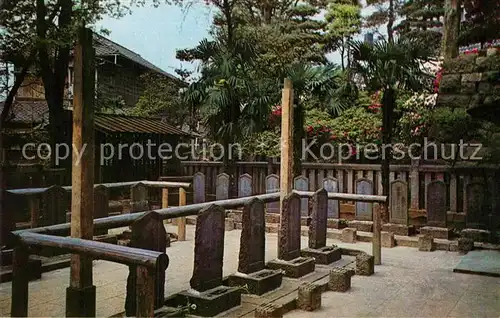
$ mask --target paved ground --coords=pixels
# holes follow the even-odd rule
[[[286,317],[354,317],[358,316],[427,317],[500,317],[500,278],[495,278],[455,273],[451,271],[461,258],[457,253],[440,251],[430,252],[418,252],[415,248],[397,247],[392,249],[383,249],[382,254],[384,265],[375,267],[376,274],[370,277],[353,276],[352,281],[352,289],[346,293],[327,292],[322,295],[323,306],[321,310],[311,313],[296,311],[289,313]],[[94,261],[94,283],[97,287],[97,316],[107,316],[123,311],[128,268],[122,265],[101,261]],[[69,282],[69,268],[42,274],[42,279],[30,283],[29,316],[64,316],[65,290]],[[169,295],[188,288],[193,266],[193,244],[194,226],[187,226],[187,241],[174,243],[167,251],[170,259],[170,263],[167,274],[166,294]],[[224,276],[236,272],[239,244],[240,230],[226,232],[224,263]],[[10,283],[2,283],[0,287],[0,316],[7,316],[10,312]],[[276,234],[267,234],[266,259],[276,258],[277,240]],[[343,244],[329,239],[331,244],[371,251],[371,243]],[[304,247],[308,239],[302,237]],[[168,230],[175,231],[175,227]]]

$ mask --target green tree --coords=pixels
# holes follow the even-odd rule
[[[417,91],[429,86],[429,82],[430,76],[424,70],[422,63],[430,59],[431,53],[429,48],[423,46],[415,40],[404,38],[397,38],[393,43],[385,40],[380,40],[371,45],[358,41],[353,41],[351,45],[353,52],[353,71],[361,76],[367,88],[373,91],[381,91],[383,95],[382,98],[382,121],[383,125],[382,134],[382,143],[386,145],[390,145],[392,141],[394,118],[394,112],[396,101],[398,91],[402,90]],[[383,189],[384,195],[388,195],[389,191],[389,173],[391,150],[389,147],[384,147],[382,153],[382,169]]]
[[[395,33],[394,25],[398,17],[398,12],[404,0],[367,0],[366,3],[369,6],[373,7],[375,10],[369,16],[365,17],[365,27],[372,28],[379,28],[380,26],[385,24],[387,29],[388,41],[392,42],[394,38],[394,31]]]
[[[332,0],[329,4],[325,16],[327,23],[327,32],[334,38],[339,39],[338,49],[340,50],[342,70],[345,70],[346,64],[346,54],[347,56],[347,68],[350,68],[350,53],[345,51],[349,48],[347,45],[354,35],[358,34],[361,30],[362,23],[361,12],[361,5],[357,1],[347,0]]]
[[[186,123],[192,126],[193,109],[186,106],[181,97],[181,91],[187,84],[172,79],[159,74],[151,73],[146,73],[140,77],[145,89],[134,108],[130,109],[129,113],[138,116],[164,116],[169,123],[176,126]]]

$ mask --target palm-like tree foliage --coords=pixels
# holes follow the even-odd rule
[[[353,57],[352,71],[361,78],[364,85],[369,89],[375,91],[380,89],[383,93],[382,103],[383,123],[382,140],[383,144],[390,144],[392,138],[393,116],[396,99],[397,90],[411,90],[413,91],[425,89],[430,80],[430,74],[427,74],[424,67],[424,63],[428,61],[432,55],[431,48],[422,46],[417,41],[407,38],[397,38],[393,42],[384,40],[377,41],[372,45],[358,41],[352,41],[350,45]],[[382,156],[382,167],[383,189],[384,194],[388,196],[389,190],[389,179],[390,149],[385,147]]]

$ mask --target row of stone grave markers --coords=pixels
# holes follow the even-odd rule
[[[423,228],[424,233],[430,233],[437,238],[449,238],[450,232],[447,228],[447,206],[446,202],[447,188],[445,183],[441,180],[436,180],[428,183],[426,194],[427,226]],[[408,203],[408,182],[399,179],[391,181],[389,212],[389,223],[383,225],[383,230],[399,235],[411,235],[415,234],[415,228],[409,224]],[[466,187],[466,194],[464,211],[466,215],[466,228],[473,229],[486,229],[489,221],[489,210],[486,206],[484,194],[487,188],[483,183],[468,183]],[[355,220],[366,223],[372,222],[374,204],[365,202],[355,202]],[[216,200],[221,200],[229,198],[229,176],[224,173],[217,175],[216,192]],[[193,183],[195,202],[205,202],[205,176],[199,172],[194,175]],[[239,177],[238,188],[238,197],[244,197],[253,195],[252,176],[248,174],[244,174]],[[356,179],[355,186],[356,194],[372,195],[374,188],[372,180],[364,178]],[[266,193],[279,192],[279,175],[272,174],[265,177]],[[329,199],[327,208],[328,218],[333,219],[339,219],[340,206],[338,200]],[[339,188],[338,179],[331,177],[325,177],[322,184],[324,189],[330,193],[337,193]],[[294,177],[294,189],[301,191],[308,191],[308,179],[303,176]],[[300,206],[301,216],[307,216],[309,199],[302,197]],[[266,203],[266,210],[270,213],[279,213],[279,202]]]
[[[242,230],[240,238],[240,247],[237,273],[230,275],[228,279],[228,286],[223,285],[224,231],[225,210],[215,204],[201,210],[197,218],[195,234],[194,267],[189,290],[182,291],[167,301],[167,305],[176,307],[180,305],[192,304],[196,305],[193,314],[203,316],[213,316],[240,304],[241,286],[247,286],[243,292],[257,295],[261,295],[277,288],[281,285],[283,275],[294,278],[299,278],[315,270],[315,264],[329,264],[341,259],[341,249],[335,246],[326,246],[326,237],[328,202],[327,191],[321,188],[310,198],[311,222],[309,228],[309,243],[307,248],[301,250],[301,239],[300,235],[301,217],[300,209],[301,199],[297,194],[293,193],[284,198],[279,236],[278,259],[272,260],[266,264],[265,257],[266,242],[265,229],[265,204],[257,198],[250,199],[244,207],[242,215]]]

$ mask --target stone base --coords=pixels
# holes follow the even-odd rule
[[[328,290],[338,292],[345,292],[351,288],[351,280],[352,274],[348,269],[344,268],[335,268],[330,271],[328,285]]]
[[[80,288],[68,287],[66,290],[66,317],[96,317],[96,287],[92,285],[84,288]]]
[[[301,257],[314,257],[316,264],[330,264],[341,259],[341,249],[334,245],[332,246],[326,246],[318,249],[314,249],[308,248],[301,250]]]
[[[279,318],[283,317],[283,307],[273,303],[269,303],[260,306],[256,308],[254,315],[255,318]]]
[[[247,285],[249,294],[261,295],[268,292],[280,287],[282,282],[283,272],[279,270],[271,270],[265,269],[260,271],[249,274],[238,273],[229,276],[228,280],[229,286],[234,287],[243,286]]]
[[[354,228],[344,228],[342,231],[341,241],[345,243],[356,243],[357,234],[357,230]]]
[[[425,234],[420,234],[418,238],[418,247],[419,251],[423,251],[428,252],[433,251],[435,250],[435,246],[434,239],[431,235]]]
[[[301,310],[309,311],[313,311],[321,307],[321,286],[313,283],[304,283],[299,286],[298,291],[297,308]]]
[[[393,248],[395,245],[395,241],[394,234],[395,233],[382,231],[381,234],[381,243],[382,247],[387,248]]]
[[[402,224],[388,223],[382,225],[382,231],[395,233],[393,234],[397,235],[406,236],[410,236],[415,234],[415,228],[413,225],[407,226]]]
[[[490,231],[477,229],[470,229],[468,228],[461,231],[461,237],[467,238],[471,239],[476,242],[489,242],[491,234]]]
[[[267,267],[271,269],[276,270],[280,269],[284,271],[286,277],[295,278],[299,278],[314,271],[315,269],[315,262],[314,258],[303,257],[299,257],[292,260],[288,261],[277,259],[271,261],[267,263]]]
[[[327,219],[327,227],[329,228],[338,229],[342,229],[347,227],[347,220],[343,219]]]
[[[355,273],[358,275],[365,276],[369,276],[373,274],[374,274],[374,257],[365,253],[361,253],[357,255],[356,256],[356,269]]]
[[[425,235],[429,235],[436,239],[450,239],[450,238],[452,231],[451,229],[439,227],[434,227],[427,226],[420,228],[420,234]]]
[[[372,232],[373,230],[373,222],[371,221],[367,221],[351,220],[353,221],[348,221],[348,227],[350,228],[354,228],[358,231],[367,232]]]
[[[457,247],[459,254],[466,254],[474,249],[474,242],[473,240],[469,238],[462,237],[457,240]]]
[[[196,305],[196,309],[190,309],[190,314],[203,317],[212,317],[217,315],[222,312],[226,311],[241,304],[241,289],[236,287],[219,286],[203,292],[198,292],[194,290],[189,290],[181,292],[171,299],[167,300],[166,305],[172,307],[185,306],[189,303],[191,305]]]

